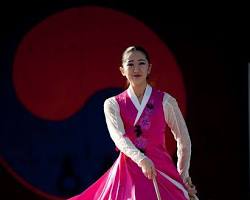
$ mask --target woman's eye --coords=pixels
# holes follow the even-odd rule
[[[139,65],[145,65],[145,62],[140,62]]]
[[[134,65],[132,63],[128,63],[130,64],[127,64],[127,66],[131,66],[130,67]]]

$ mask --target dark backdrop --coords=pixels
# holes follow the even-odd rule
[[[146,3],[138,3],[126,1],[121,2],[111,1],[65,1],[36,1],[32,3],[25,1],[13,2],[9,1],[8,5],[2,2],[0,8],[1,36],[0,34],[1,69],[0,73],[1,83],[5,84],[4,77],[8,70],[4,66],[12,59],[11,54],[15,41],[19,40],[24,30],[52,13],[71,7],[75,7],[83,5],[97,5],[117,9],[135,17],[142,21],[158,35],[174,54],[182,71],[187,92],[187,123],[192,141],[192,159],[190,172],[194,182],[197,186],[201,200],[230,199],[248,199],[249,191],[248,176],[249,178],[248,125],[247,64],[250,60],[248,47],[249,35],[246,21],[242,18],[237,19],[228,12],[224,11],[208,11],[199,10],[196,17],[190,17],[192,10],[185,11],[169,5],[165,6],[157,1]],[[2,165],[0,169],[0,199],[45,199],[23,185]]]

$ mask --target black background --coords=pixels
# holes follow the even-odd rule
[[[64,0],[60,1],[35,1],[31,3],[27,1],[13,2],[15,1],[1,2],[0,13],[1,32],[0,39],[0,53],[7,55],[11,45],[20,39],[22,35],[34,24],[47,16],[64,9],[84,5],[97,5],[116,9],[133,16],[142,21],[154,31],[167,45],[174,54],[183,73],[187,94],[187,122],[193,145],[192,159],[190,172],[193,180],[197,187],[201,200],[230,199],[249,199],[249,178],[248,100],[248,87],[247,66],[250,61],[249,46],[249,34],[247,16],[243,15],[244,11],[235,7],[229,10],[226,5],[221,8],[217,5],[203,6],[191,9],[185,5],[173,6],[169,4],[164,5],[158,1],[136,3],[132,1],[77,1]],[[0,199],[43,199],[22,186],[1,166],[0,171]],[[0,78],[2,75],[2,68],[0,68]],[[3,59],[0,64],[4,64]],[[236,14],[237,10],[241,13]]]

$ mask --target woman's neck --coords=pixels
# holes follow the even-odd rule
[[[147,82],[140,85],[131,85],[132,88],[136,96],[139,98],[143,97],[145,90],[147,86],[147,83]]]

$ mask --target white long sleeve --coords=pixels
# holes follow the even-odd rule
[[[168,93],[164,93],[163,106],[165,119],[168,125],[172,132],[177,143],[177,169],[179,173],[184,180],[188,177],[189,177],[189,170],[191,154],[191,142],[188,130],[182,114],[178,106],[176,99],[169,94]]]
[[[124,137],[125,132],[124,125],[121,118],[119,106],[114,96],[110,98],[106,99],[104,103],[104,112],[107,126],[111,137],[117,148],[127,156],[131,158],[139,167],[140,165],[140,161],[144,159],[146,156],[138,149],[136,147],[131,141],[128,137]]]

